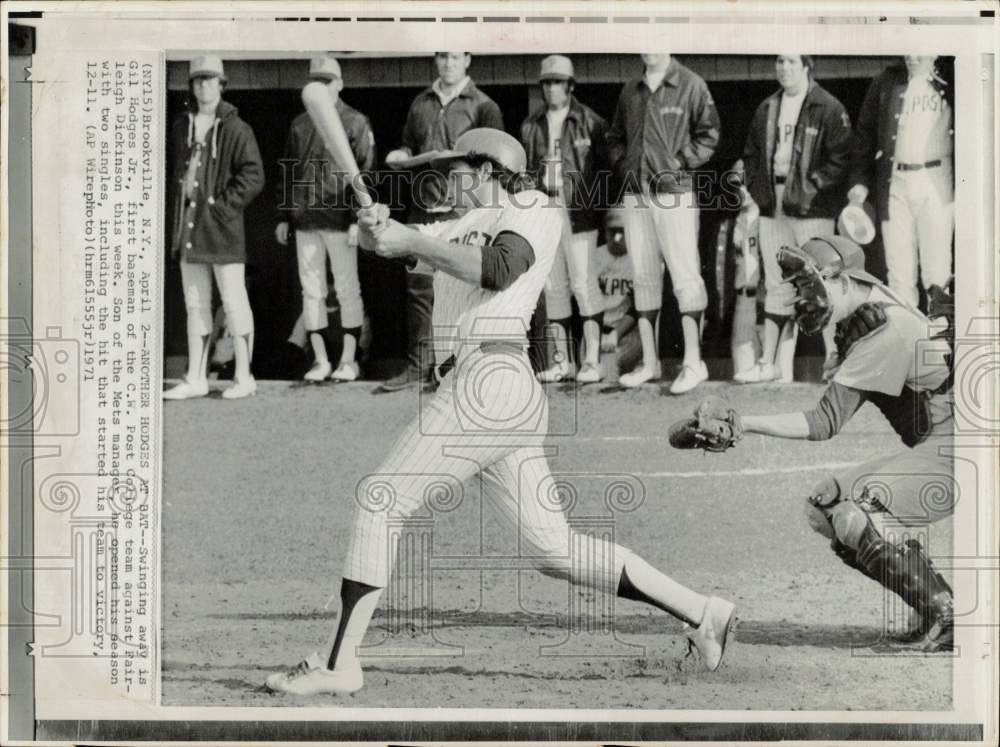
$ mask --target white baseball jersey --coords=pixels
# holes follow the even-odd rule
[[[773,172],[775,176],[787,176],[790,168],[795,129],[807,91],[805,88],[799,95],[793,96],[783,93],[780,100],[777,140],[773,161]]]
[[[435,272],[433,324],[437,364],[459,351],[461,343],[473,340],[524,340],[531,318],[552,266],[560,240],[562,225],[559,209],[550,204],[550,198],[541,192],[527,190],[511,197],[502,191],[498,205],[471,210],[459,219],[417,226],[420,232],[458,244],[487,246],[502,232],[508,231],[518,234],[532,246],[535,262],[506,289],[501,291],[485,289],[442,272]]]
[[[926,75],[910,79],[904,94],[897,131],[895,155],[896,163],[920,164],[930,161],[949,157],[953,151],[950,130],[951,117],[950,108],[946,100],[932,85]]]

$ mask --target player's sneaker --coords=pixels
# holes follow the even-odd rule
[[[223,399],[239,399],[256,395],[257,386],[254,378],[251,375],[247,380],[243,381],[238,380],[231,386],[222,392]]]
[[[168,390],[164,391],[162,396],[164,400],[181,400],[193,398],[204,397],[208,395],[208,384],[207,379],[193,381],[185,377],[182,382]]]
[[[637,368],[630,372],[620,376],[618,381],[619,385],[625,388],[636,388],[647,382],[657,380],[661,377],[661,372],[659,363],[651,368],[641,363]]]
[[[347,382],[357,380],[360,374],[359,365],[354,361],[343,361],[338,366],[336,370],[332,373],[331,378],[337,381]]]
[[[735,618],[735,605],[718,597],[710,597],[706,605],[702,621],[696,629],[688,627],[686,633],[689,639],[698,650],[709,671],[716,671],[721,663],[727,642],[727,638]]]
[[[591,363],[585,363],[576,376],[576,381],[581,384],[598,383],[604,378],[598,366]]]
[[[324,381],[330,376],[333,369],[331,363],[328,361],[316,361],[304,376],[304,380],[308,382],[320,382]]]
[[[669,390],[671,394],[677,395],[685,393],[694,389],[709,378],[707,367],[704,361],[700,361],[696,366],[684,365],[679,375],[671,385]]]
[[[544,383],[556,383],[568,381],[572,381],[574,377],[574,372],[569,363],[558,363],[540,372],[536,375],[539,382]]]
[[[379,389],[384,392],[394,392],[403,390],[419,384],[424,380],[416,366],[408,365],[404,371],[397,375],[385,381],[380,385]]]
[[[756,365],[749,369],[738,373],[734,375],[733,380],[738,383],[742,384],[761,383],[772,381],[778,378],[778,372],[776,366],[772,363],[760,361]]]
[[[283,692],[298,695],[311,695],[327,693],[340,694],[348,694],[360,690],[363,685],[363,674],[359,662],[354,659],[354,666],[339,670],[330,670],[326,668],[318,652],[313,652],[291,670],[270,675],[266,680],[266,687],[273,692]]]

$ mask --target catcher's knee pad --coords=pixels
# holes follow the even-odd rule
[[[809,495],[808,500],[813,506],[820,507],[829,507],[840,501],[842,496],[842,492],[839,482],[835,476],[831,474],[825,477],[813,487]]]
[[[805,512],[808,523],[813,530],[827,538],[833,540],[836,536],[830,519],[825,511],[817,507],[807,500],[805,503]]]
[[[858,549],[862,543],[862,538],[866,536],[871,525],[870,519],[867,513],[854,503],[849,501],[838,503],[827,511],[837,540],[850,548]]]

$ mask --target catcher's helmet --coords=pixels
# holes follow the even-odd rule
[[[458,138],[452,150],[442,151],[433,161],[434,168],[445,172],[452,161],[478,157],[485,157],[497,165],[515,174],[524,173],[526,166],[526,154],[521,144],[512,136],[500,130],[492,128],[476,128],[467,131]]]
[[[833,308],[825,282],[841,275],[854,278],[872,284],[882,284],[876,278],[864,270],[865,257],[861,247],[848,239],[838,236],[812,238],[800,248],[782,248],[778,253],[778,263],[781,268],[783,279],[796,285],[796,294],[794,318],[800,329],[807,334],[814,334],[824,328],[832,316]]]

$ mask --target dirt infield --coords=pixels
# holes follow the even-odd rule
[[[589,613],[603,602],[534,571],[503,566],[517,549],[471,488],[433,524],[432,584],[409,581],[386,594],[367,642],[366,687],[354,696],[293,699],[260,691],[266,674],[294,663],[325,640],[339,602],[335,597],[353,509],[355,483],[377,467],[397,430],[417,411],[414,392],[372,396],[372,383],[305,387],[266,381],[254,399],[233,402],[217,399],[165,403],[162,604],[164,705],[473,707],[694,709],[945,710],[951,706],[951,659],[889,648],[880,642],[884,599],[877,585],[842,565],[802,518],[802,499],[824,472],[904,448],[877,411],[866,406],[835,441],[824,444],[746,438],[738,448],[721,455],[671,451],[665,430],[717,384],[682,397],[663,396],[659,387],[620,393],[599,386],[549,388],[551,431],[552,471],[571,497],[570,521],[601,528],[686,585],[731,599],[738,605],[739,622],[722,668],[712,675],[702,671],[677,622],[638,603],[615,599],[615,630],[602,630]],[[748,412],[802,409],[819,397],[819,386],[799,385],[725,388],[737,409]],[[931,554],[947,551],[946,529],[935,526]],[[392,598],[413,608],[401,618],[385,612]],[[604,498],[618,490],[628,494],[610,507]]]

